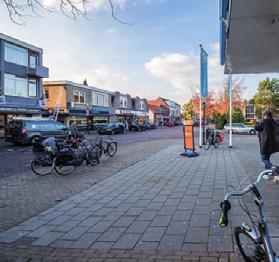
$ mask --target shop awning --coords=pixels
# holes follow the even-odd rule
[[[221,29],[220,41],[221,55],[221,64],[225,64],[225,74],[241,74],[258,73],[279,72],[279,0],[221,0],[220,3]]]

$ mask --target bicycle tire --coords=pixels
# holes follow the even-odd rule
[[[204,145],[204,149],[207,150],[209,149],[212,144],[212,142],[210,138],[209,137],[206,141],[206,143]]]
[[[91,166],[94,166],[100,163],[100,147],[98,146],[94,146],[90,148],[88,152],[88,161]]]
[[[31,168],[34,173],[39,176],[45,176],[51,174],[54,169],[54,162],[50,155],[38,155],[32,160],[31,164]],[[45,170],[45,172],[40,172],[38,168],[37,170],[36,164],[37,164],[42,167],[46,167]]]
[[[268,261],[267,257],[264,250],[262,250],[262,247],[261,247],[259,242],[255,241],[242,227],[236,227],[234,231],[234,232],[236,243],[240,252],[242,257],[243,257],[246,262],[257,262],[261,261],[265,262]],[[249,243],[253,249],[251,252],[251,256],[247,254],[248,250],[247,251],[248,247],[244,247],[244,244],[242,238],[247,240],[251,243]]]
[[[64,157],[62,156],[57,156],[55,159],[54,164],[54,168],[56,172],[60,175],[61,175],[65,176],[70,174],[74,171],[75,167],[76,166],[70,165],[65,165],[61,164],[63,163],[60,158]]]
[[[109,144],[108,142],[107,150],[107,154],[111,157],[112,157],[116,154],[117,150],[117,143],[115,142],[110,142]]]
[[[216,148],[218,148],[220,145],[220,139],[217,135],[216,140],[214,146]]]

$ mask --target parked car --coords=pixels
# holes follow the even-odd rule
[[[140,125],[136,122],[131,122],[130,125],[130,131],[136,131],[140,132],[142,129]]]
[[[145,125],[145,129],[147,130],[151,130],[151,123],[147,121],[143,124]]]
[[[98,133],[102,135],[112,135],[117,134],[124,133],[124,124],[122,124],[118,122],[113,122],[115,123],[111,123],[102,127],[98,130]]]
[[[176,120],[175,122],[175,126],[182,126],[183,125],[183,121],[181,120]]]
[[[150,121],[150,125],[151,129],[156,129],[158,127],[158,123],[156,122],[151,123]]]
[[[70,131],[68,127],[62,123],[51,120],[34,120],[16,119],[10,121],[7,126],[5,132],[5,139],[7,142],[11,142],[15,144],[29,144],[39,140],[41,141],[48,137],[54,137],[63,139],[69,136]]]
[[[249,134],[253,135],[257,133],[256,132],[254,128],[253,127],[249,127],[246,125],[242,123],[232,123],[232,133]],[[228,124],[227,123],[224,127],[225,131],[228,133],[229,133],[230,125]]]

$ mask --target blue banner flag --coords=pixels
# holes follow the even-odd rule
[[[202,47],[201,48],[201,52],[200,56],[201,68],[200,76],[201,76],[200,82],[201,94],[202,97],[207,97],[208,95],[208,74],[207,65],[208,55]]]
[[[228,80],[228,84],[227,93],[228,97],[230,97],[231,91],[231,78],[230,74]]]

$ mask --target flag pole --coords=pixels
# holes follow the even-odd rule
[[[199,116],[200,114],[199,121],[199,147],[202,148],[202,92],[201,87],[202,89],[201,82],[200,80],[200,109]],[[202,67],[200,62],[200,64],[200,75],[201,73]],[[199,48],[202,48],[202,44],[198,45],[201,47]]]
[[[232,148],[232,76],[230,73],[229,77],[230,91],[230,95],[229,99],[230,98],[229,102],[230,106],[230,125],[229,140],[229,148]]]

